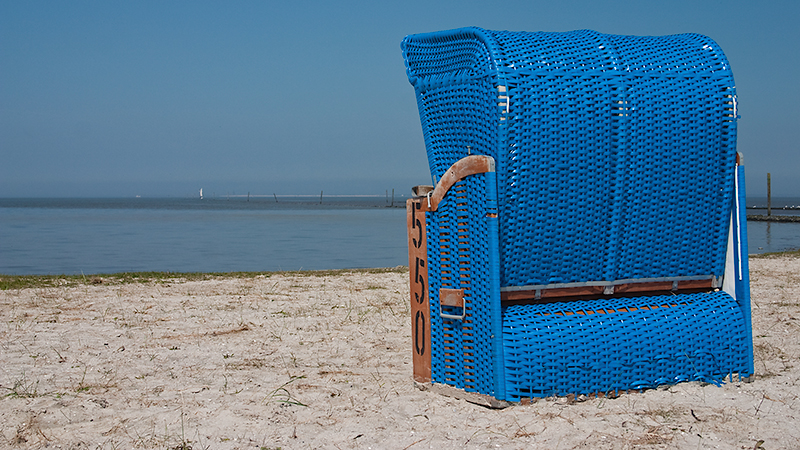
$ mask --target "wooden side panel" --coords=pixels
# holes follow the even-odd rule
[[[414,380],[421,383],[431,382],[431,355],[430,306],[428,278],[426,228],[425,213],[422,208],[422,201],[428,202],[425,198],[407,199],[407,220],[409,259],[410,289],[413,358],[413,372]]]

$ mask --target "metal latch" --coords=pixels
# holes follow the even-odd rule
[[[439,290],[439,295],[440,317],[448,319],[461,320],[465,319],[466,311],[464,300],[464,289],[451,289],[443,288]],[[446,307],[449,312],[457,313],[460,308],[460,315],[448,313],[444,312]]]

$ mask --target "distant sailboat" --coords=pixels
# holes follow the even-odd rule
[[[200,199],[203,199],[203,189],[201,188],[200,187],[199,194]]]

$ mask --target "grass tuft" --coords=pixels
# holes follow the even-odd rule
[[[312,271],[308,270],[272,272],[129,272],[109,274],[79,275],[4,275],[0,274],[0,290],[35,288],[70,287],[85,285],[115,285],[137,283],[162,283],[188,281],[199,281],[223,278],[238,278],[247,279],[261,277],[269,277],[275,275],[287,275],[317,277],[336,276],[349,273],[365,273],[370,274],[393,273],[404,273],[408,267],[402,266],[387,268],[344,269]]]
[[[757,254],[753,254],[749,255],[749,258],[756,259],[772,259],[786,257],[796,258],[800,258],[800,249],[793,250],[789,250],[780,252],[774,252]]]
[[[9,392],[4,397],[17,398],[35,398],[39,396],[38,387],[38,380],[36,381],[29,380],[24,372],[23,372],[22,376],[13,382],[13,386],[11,387],[0,386],[7,390]]]
[[[290,380],[274,390],[267,396],[266,401],[268,403],[277,403],[289,405],[293,405],[307,407],[308,405],[304,404],[297,399],[288,391],[287,386],[299,379],[304,379],[306,376],[292,376]]]

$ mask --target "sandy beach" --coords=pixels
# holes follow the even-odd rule
[[[751,383],[733,382],[720,387],[694,383],[578,403],[559,397],[495,410],[416,388],[412,380],[407,270],[322,273],[289,273],[242,277],[216,277],[199,281],[176,279],[123,283],[91,277],[84,284],[0,290],[0,448],[121,449],[130,448],[187,449],[280,449],[309,448],[352,449],[494,448],[515,449],[793,449],[800,448],[800,338],[800,257],[751,258],[752,301],[756,373]]]

